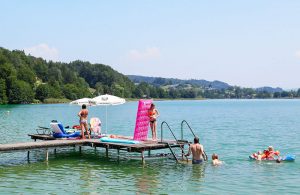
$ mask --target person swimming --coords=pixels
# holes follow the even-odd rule
[[[264,150],[264,151],[261,158],[263,160],[274,160],[276,155],[278,157],[279,157],[280,153],[277,149],[277,151],[274,150],[273,146],[269,146],[267,150]]]
[[[218,155],[214,153],[212,155],[212,164],[215,166],[223,164],[222,163],[222,161],[220,161]]]

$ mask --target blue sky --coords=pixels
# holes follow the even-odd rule
[[[300,1],[296,0],[281,1],[277,0],[225,0],[213,0],[209,1],[191,0],[187,1],[171,0],[110,0],[106,1],[98,0],[25,0],[2,0],[0,16],[0,46],[11,50],[16,49],[22,50],[32,55],[55,61],[69,62],[77,59],[109,65],[116,70],[124,74],[131,74],[149,76],[158,76],[172,78],[218,80],[244,87],[278,86],[287,89],[300,88]]]

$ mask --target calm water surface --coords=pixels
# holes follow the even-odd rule
[[[122,159],[118,162],[113,151],[109,154],[110,158],[105,158],[105,150],[101,149],[94,150],[85,146],[80,154],[78,148],[67,148],[59,149],[56,154],[50,151],[49,162],[45,162],[45,152],[41,150],[32,151],[28,162],[26,152],[8,153],[0,154],[0,194],[133,194],[246,194],[279,194],[298,194],[300,190],[300,170],[299,159],[292,163],[259,163],[248,160],[248,155],[258,150],[262,150],[271,144],[283,154],[294,154],[299,157],[300,137],[300,100],[206,100],[204,101],[161,101],[155,102],[160,113],[159,123],[166,120],[180,138],[180,124],[183,119],[187,120],[204,145],[206,151],[209,156],[215,151],[226,164],[219,167],[213,167],[209,162],[201,166],[196,166],[176,163],[170,159],[148,161],[143,166],[139,160],[128,160],[126,152],[121,154]],[[1,137],[0,144],[31,141],[27,134],[34,133],[37,126],[48,126],[51,120],[56,119],[67,125],[71,126],[78,123],[77,115],[79,107],[62,104],[52,105],[26,105],[0,106],[0,131]],[[133,135],[137,105],[137,102],[130,102],[123,105],[108,107],[108,119],[107,132],[112,134]],[[105,107],[91,107],[89,116],[98,116],[105,124]],[[186,130],[184,137],[192,142],[192,134]],[[171,138],[170,134],[165,129],[164,138]],[[103,123],[103,132],[107,128]],[[160,136],[161,130],[159,126],[158,135]]]

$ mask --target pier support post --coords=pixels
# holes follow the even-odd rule
[[[81,153],[81,146],[79,146],[79,153]]]
[[[117,152],[117,159],[119,163],[119,157],[120,151],[118,147]]]
[[[144,151],[142,151],[141,154],[142,159],[142,163],[145,164],[145,162]]]
[[[56,155],[56,147],[54,150],[54,154]]]
[[[150,158],[151,154],[151,150],[148,150],[148,155]]]
[[[48,153],[48,149],[46,149],[46,160],[48,163],[48,158],[49,154]]]
[[[109,145],[106,145],[106,156],[108,159],[108,151]]]
[[[27,159],[29,162],[30,152],[30,151],[27,151]]]

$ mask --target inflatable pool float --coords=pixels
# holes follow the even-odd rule
[[[287,155],[281,158],[275,159],[267,159],[257,160],[257,158],[256,158],[251,155],[250,157],[249,155],[249,159],[251,160],[262,161],[280,161],[278,162],[284,161],[291,162],[295,161],[295,155]]]
[[[103,142],[116,143],[131,144],[138,144],[139,142],[140,141],[129,140],[123,139],[113,138],[107,137],[103,137],[99,139],[101,140],[99,141]]]
[[[76,129],[65,129],[63,125],[59,122],[51,122],[50,125],[53,132],[53,137],[56,138],[72,138],[79,137],[81,136],[81,132]]]

